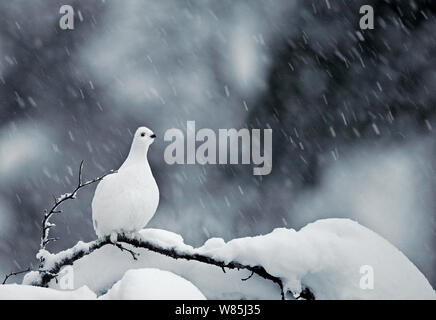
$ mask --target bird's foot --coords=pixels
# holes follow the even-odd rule
[[[110,235],[110,241],[115,244],[117,242],[118,238],[118,234],[116,232],[112,232]]]

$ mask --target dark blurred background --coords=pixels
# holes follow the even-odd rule
[[[79,162],[85,160],[85,177],[91,178],[120,165],[128,152],[133,132],[139,125],[146,125],[156,132],[158,138],[148,155],[161,191],[160,206],[150,225],[180,233],[188,244],[199,245],[209,237],[231,238],[270,232],[275,227],[299,228],[319,218],[346,217],[356,220],[383,236],[405,253],[435,286],[436,206],[435,156],[436,100],[436,1],[271,0],[259,1],[134,1],[96,0],[92,1],[17,0],[0,2],[0,270],[2,274],[34,264],[40,236],[42,212],[52,204],[52,197],[72,190],[76,183]],[[185,130],[187,120],[195,120],[197,128],[273,128],[273,168],[271,175],[254,177],[250,166],[188,165],[167,165],[163,159],[165,130],[175,127]],[[95,237],[91,222],[92,186],[64,206],[65,212],[52,219],[57,225],[52,234],[62,239],[49,246],[54,251],[68,248],[79,240],[89,241]],[[64,31],[59,28],[59,7],[69,3],[75,10],[75,30]],[[359,7],[364,4],[372,5],[375,13],[375,29],[363,31],[359,29]]]

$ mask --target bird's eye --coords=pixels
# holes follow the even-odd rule
[[[141,135],[141,137],[143,137],[147,134],[143,132],[142,132]]]

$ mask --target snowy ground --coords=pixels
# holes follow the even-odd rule
[[[155,229],[143,229],[138,236],[161,246],[192,254],[199,253],[227,262],[234,261],[253,266],[261,265],[272,275],[281,278],[287,291],[287,299],[298,295],[302,288],[308,287],[318,299],[436,299],[435,292],[425,277],[406,256],[384,239],[368,229],[349,219],[325,219],[311,223],[299,230],[280,228],[266,235],[235,239],[226,243],[220,238],[209,239],[202,247],[194,248],[185,244],[180,236],[171,232]],[[240,281],[251,274],[245,270],[229,270],[225,273],[218,267],[194,261],[178,260],[142,249],[134,249],[141,254],[136,261],[127,253],[109,245],[74,262],[74,291],[62,291],[54,280],[50,284],[51,289],[14,285],[0,286],[0,298],[53,299],[93,299],[97,297],[101,299],[202,299],[280,299],[279,287],[272,282],[254,275],[246,281]],[[370,266],[373,271],[373,288],[362,288],[362,266]],[[54,261],[60,256],[69,253],[65,251],[49,257]],[[23,280],[27,284],[36,274],[30,273]]]

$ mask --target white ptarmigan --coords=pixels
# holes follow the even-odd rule
[[[151,170],[147,157],[149,146],[153,143],[156,136],[151,130],[145,127],[139,127],[135,132],[129,154],[124,162],[116,173],[106,176],[97,186],[92,203],[92,216],[94,229],[98,237],[110,235],[113,242],[116,241],[116,235],[119,233],[133,233],[144,228],[153,216],[158,206],[159,200],[159,190]]]

